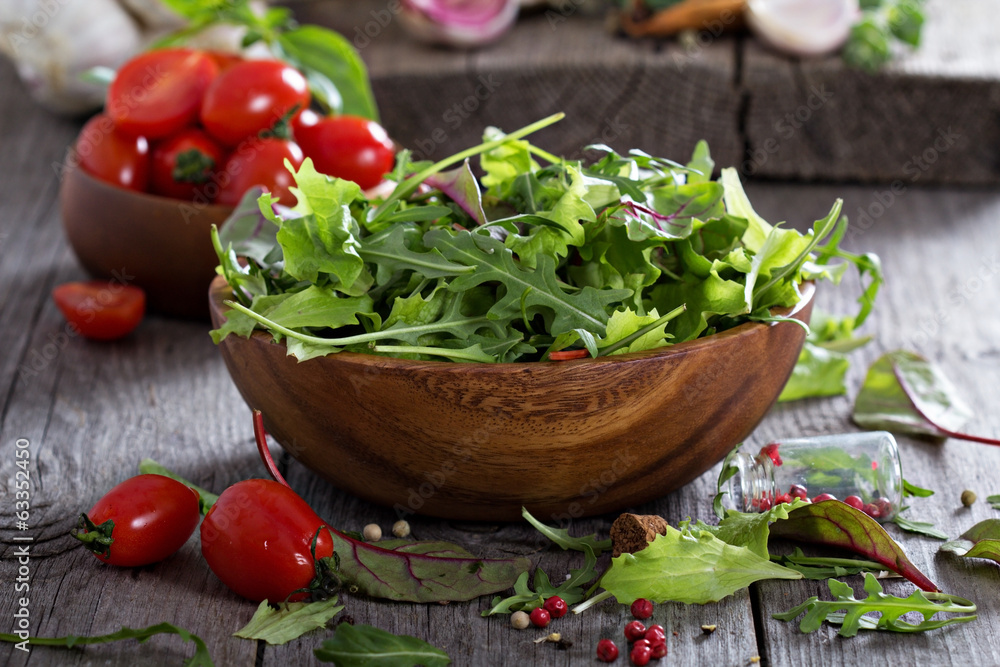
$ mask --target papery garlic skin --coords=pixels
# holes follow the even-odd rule
[[[402,0],[402,10],[400,14],[404,25],[412,35],[426,42],[462,48],[474,48],[494,41],[506,32],[516,20],[520,4],[518,0]]]
[[[851,28],[861,15],[858,0],[748,0],[745,13],[747,23],[756,36],[774,49],[793,55],[804,56],[819,56],[832,53],[843,46],[850,34]]]

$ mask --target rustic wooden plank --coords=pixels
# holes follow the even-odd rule
[[[890,281],[865,331],[876,335],[875,343],[854,354],[848,385],[853,399],[869,363],[883,352],[901,347],[918,351],[939,363],[977,412],[968,431],[998,437],[1000,426],[995,410],[1000,384],[1000,355],[995,334],[1000,307],[1000,268],[994,222],[1000,213],[1000,197],[993,193],[911,190],[903,192],[874,223],[849,235],[848,248],[879,252]],[[905,533],[891,525],[889,530],[913,560],[943,591],[969,598],[979,605],[979,619],[972,624],[918,635],[864,633],[853,639],[837,639],[835,628],[825,627],[811,635],[801,636],[796,624],[772,620],[770,614],[787,610],[812,594],[831,599],[825,582],[762,582],[758,587],[764,641],[763,654],[770,665],[857,665],[883,655],[900,664],[997,664],[1000,660],[1000,572],[994,564],[983,560],[965,562],[937,551],[940,541]],[[974,489],[981,498],[1000,491],[994,472],[1000,464],[999,448],[952,440],[942,443],[899,437],[904,476],[918,484],[936,490],[936,495],[927,499],[913,498],[907,517],[932,522],[954,537],[978,521],[998,515],[981,501],[964,510],[958,498],[964,488]],[[845,211],[856,216],[858,209],[868,210],[880,198],[887,202],[886,187],[814,187],[806,189],[772,185],[750,187],[750,195],[762,215],[787,216],[789,211],[801,210],[800,222],[820,215],[833,197],[845,196]],[[842,397],[785,404],[772,411],[750,441],[759,444],[780,436],[857,430],[850,422],[851,399]],[[820,292],[821,305],[834,312],[852,312],[851,287],[839,290],[825,289]],[[886,592],[906,596],[915,588],[902,580],[885,581]],[[860,591],[860,576],[848,581]]]

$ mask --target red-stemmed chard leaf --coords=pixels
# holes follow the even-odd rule
[[[978,523],[963,534],[959,539],[948,542],[941,546],[939,550],[952,552],[963,557],[989,558],[1000,564],[1000,519],[988,519]]]
[[[445,542],[410,542],[403,540],[382,541],[376,546],[328,526],[339,561],[338,573],[352,593],[397,601],[420,602],[465,601],[510,588],[521,573],[530,569],[532,563],[526,558],[488,559],[478,558],[458,545]],[[263,463],[274,480],[289,487],[274,462],[267,445],[262,412],[253,410],[255,440]]]
[[[826,500],[789,511],[787,519],[776,521],[770,528],[771,535],[799,541],[843,548],[865,556],[866,558],[877,562],[909,580],[924,591],[934,592],[939,590],[936,585],[914,566],[900,547],[876,521],[863,512],[836,500]]]
[[[483,225],[487,222],[482,203],[481,192],[478,181],[472,171],[467,158],[458,168],[448,171],[440,172],[429,177],[424,181],[427,185],[438,189],[450,198],[476,221],[477,225]]]
[[[1000,440],[963,433],[959,431],[972,416],[972,412],[960,397],[956,389],[943,373],[918,354],[903,350],[897,350],[881,356],[870,368],[855,402],[853,420],[865,429],[890,431],[944,438],[949,437],[1000,446]]]

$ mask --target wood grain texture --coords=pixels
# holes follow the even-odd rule
[[[266,427],[294,457],[341,488],[407,516],[413,512],[452,519],[517,521],[524,506],[537,515],[569,519],[610,512],[663,496],[691,481],[717,462],[750,433],[778,397],[797,360],[806,332],[794,324],[747,323],[711,337],[641,353],[567,362],[488,364],[412,361],[345,352],[300,363],[266,332],[256,332],[248,339],[230,335],[219,345],[233,380],[250,407],[263,411]],[[213,326],[223,325],[232,291],[221,275],[213,282],[210,296]],[[775,312],[808,321],[814,287],[805,287],[802,306]]]
[[[18,95],[0,97],[0,328],[4,337],[0,366],[0,631],[10,631],[16,596],[7,588],[17,572],[12,537],[32,535],[31,614],[33,631],[40,635],[99,633],[169,620],[204,636],[218,666],[311,664],[313,648],[330,633],[322,630],[283,647],[268,647],[230,636],[251,617],[255,606],[225,591],[201,560],[196,537],[168,561],[132,572],[103,566],[66,536],[78,512],[89,508],[108,488],[134,473],[137,461],[147,455],[216,492],[237,480],[265,474],[255,456],[249,415],[203,325],[149,317],[130,339],[104,346],[60,337],[65,324],[47,296],[56,283],[84,278],[63,237],[59,223],[53,162],[58,162],[80,125],[41,113]],[[848,247],[880,251],[890,280],[866,332],[876,336],[875,344],[854,354],[848,385],[853,396],[869,362],[886,349],[912,347],[942,364],[977,412],[968,430],[1000,436],[1000,349],[995,332],[1000,329],[999,194],[908,186],[879,214],[873,203],[887,201],[886,186],[793,186],[757,183],[748,188],[757,210],[771,220],[786,219],[800,228],[824,214],[835,196],[845,196],[845,210],[857,221],[859,209],[874,212],[848,236]],[[758,653],[766,665],[948,664],[985,665],[1000,664],[1000,568],[988,561],[964,561],[936,551],[938,543],[892,529],[914,562],[947,591],[974,599],[981,608],[975,623],[916,636],[869,634],[842,640],[827,626],[811,636],[769,617],[823,590],[823,583],[765,583],[710,606],[658,605],[653,620],[666,625],[672,665],[747,665]],[[510,630],[504,618],[480,619],[488,600],[448,605],[398,605],[344,596],[353,619],[424,638],[449,651],[457,665],[589,665],[599,637],[619,637],[628,612],[610,602],[555,626],[575,644],[567,652],[529,642],[542,632]],[[999,492],[1000,449],[953,441],[938,443],[900,437],[905,477],[938,492],[933,498],[913,500],[911,514],[956,535],[981,519],[998,516],[984,502],[963,510],[957,497],[965,487],[983,496]],[[526,555],[557,579],[580,560],[551,546],[523,524],[469,523],[410,517],[415,537],[451,539],[484,556]],[[36,648],[28,655],[0,645],[0,663],[17,666],[150,665],[179,664],[192,648],[174,637],[71,650]],[[319,513],[340,529],[358,530],[371,521],[388,528],[397,515],[339,491],[286,455],[280,459],[287,479]],[[781,405],[771,411],[748,441],[757,446],[781,436],[849,431],[850,399],[842,397]],[[660,514],[675,524],[687,516],[709,518],[716,469],[679,491],[631,510]],[[22,436],[32,443],[32,503],[30,531],[13,530],[13,442]],[[842,289],[822,289],[818,305],[840,313],[852,309],[856,286],[848,279]],[[606,534],[614,515],[574,520],[568,527],[575,534]],[[15,86],[12,68],[0,63],[0,91]],[[899,581],[887,583],[891,593],[908,594],[913,588]],[[720,626],[711,637],[699,632],[703,622]]]

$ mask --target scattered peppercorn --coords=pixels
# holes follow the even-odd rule
[[[631,661],[636,665],[642,667],[648,664],[651,658],[651,648],[647,645],[641,646],[635,646],[631,649],[630,656]]]
[[[651,644],[651,658],[655,659],[659,659],[665,657],[668,651],[667,646],[665,640]]]
[[[376,524],[367,524],[363,530],[363,536],[366,542],[376,542],[380,540],[382,536],[382,529]]]
[[[411,530],[409,523],[404,520],[399,520],[393,524],[392,533],[396,538],[405,538],[410,536]]]
[[[604,662],[612,662],[616,660],[619,654],[619,650],[616,644],[610,639],[605,638],[598,642],[596,651],[598,659]]]
[[[718,626],[714,624],[709,625],[701,625],[702,631],[706,634],[710,634],[714,633]]]
[[[636,620],[627,624],[624,629],[624,635],[628,641],[635,641],[644,637],[646,630],[645,625],[640,621]]]
[[[851,495],[846,497],[843,502],[848,505],[858,510],[862,510],[864,503],[860,497],[855,495]]]
[[[531,624],[529,614],[523,611],[517,611],[512,614],[510,621],[513,628],[520,630],[526,629]]]
[[[532,610],[529,615],[531,623],[537,627],[542,628],[546,627],[549,623],[551,619],[550,613],[541,607],[539,607]]]
[[[790,488],[789,493],[793,498],[806,499],[808,495],[808,491],[806,487],[797,484],[793,484]]]
[[[562,598],[558,596],[552,596],[545,600],[543,607],[549,613],[552,618],[562,618],[568,611],[568,606]]]
[[[836,500],[836,497],[834,495],[827,493],[822,493],[812,498],[812,502],[816,503],[825,501],[830,500]]]
[[[632,603],[630,609],[634,618],[641,620],[645,620],[651,617],[653,613],[653,604],[649,599],[639,598]]]
[[[978,496],[972,491],[967,489],[962,492],[960,499],[964,507],[971,507],[975,502]]]
[[[655,624],[648,627],[644,635],[644,639],[648,640],[651,644],[655,644],[660,641],[665,641],[665,630],[662,625]]]

